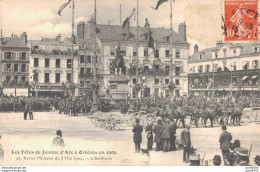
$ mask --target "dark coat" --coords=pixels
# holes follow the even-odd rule
[[[142,141],[142,135],[143,127],[141,125],[137,124],[133,127],[132,133],[133,131],[134,133],[133,139],[134,143],[141,143]]]
[[[227,132],[228,131],[223,131],[221,135],[220,136],[219,140],[220,144],[220,149],[223,150],[229,150],[230,146],[230,141],[232,140],[232,136],[231,133]]]
[[[167,124],[163,125],[163,126],[161,134],[161,138],[164,139],[170,139],[170,135],[172,128],[171,124]]]
[[[161,136],[160,138],[162,127],[163,129],[163,125],[161,124],[157,124],[156,126],[155,124],[153,131],[155,135],[154,142],[156,143],[160,143],[161,141]]]
[[[184,129],[181,133],[181,138],[183,146],[186,145],[188,147],[192,146],[191,145],[191,143],[190,132],[189,132],[185,130]]]
[[[175,123],[174,122],[171,126],[171,133],[170,134],[172,138],[176,133],[177,128],[177,124]]]

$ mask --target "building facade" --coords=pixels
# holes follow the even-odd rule
[[[29,62],[30,50],[27,46],[28,42],[27,41],[27,35],[25,32],[20,36],[22,37],[15,36],[17,35],[10,37],[3,37],[2,33],[1,31],[0,42],[0,57],[1,71],[0,75],[1,77],[0,81],[1,91],[3,94],[15,96],[28,96],[29,90]]]
[[[60,33],[56,38],[42,38],[42,40],[35,40],[29,41],[29,46],[31,50],[30,63],[30,80],[32,96],[47,97],[61,96],[65,96],[69,94],[73,94],[78,95],[78,52],[79,46],[76,44],[73,45],[73,52],[72,49],[72,45],[71,41],[64,40],[62,42]]]
[[[117,76],[110,69],[111,62],[115,59],[116,49],[120,43],[120,47],[121,55],[123,55],[124,61],[126,68],[126,73],[123,75],[121,70],[120,74],[129,79],[129,96],[137,96],[136,85],[139,85],[141,88],[138,95],[140,97],[157,95],[158,96],[169,96],[169,90],[168,85],[171,79],[170,72],[171,57],[170,44],[171,40],[170,39],[171,32],[169,29],[161,28],[151,28],[147,19],[145,25],[145,26],[139,28],[139,36],[137,40],[136,27],[131,27],[129,21],[125,27],[112,25],[97,25],[97,31],[96,38],[98,50],[99,50],[97,64],[97,72],[99,76],[101,87],[100,91],[105,94],[109,88],[109,84],[108,80]],[[179,96],[188,95],[188,66],[187,61],[189,57],[189,45],[186,38],[186,26],[183,22],[179,27],[178,34],[173,30],[173,50],[172,48],[173,60],[172,62],[173,66],[172,79],[176,86],[174,93]],[[77,31],[78,39],[85,40],[93,40],[94,31],[95,25],[92,19],[88,23],[80,22],[77,27]],[[150,32],[154,42],[154,48],[148,46]]]
[[[189,90],[190,94],[195,96],[202,95],[208,96],[217,95],[228,95],[232,96],[241,95],[254,95],[259,96],[260,87],[259,86],[259,80],[260,70],[259,66],[260,58],[260,43],[255,43],[245,44],[239,43],[235,44],[218,42],[216,47],[208,48],[198,52],[198,46],[195,45],[194,49],[194,53],[191,57],[189,63],[190,72],[189,77]]]

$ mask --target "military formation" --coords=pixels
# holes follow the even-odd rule
[[[163,120],[170,119],[176,120],[177,124],[185,127],[187,119],[189,119],[190,123],[198,127],[200,124],[207,128],[207,123],[209,120],[211,128],[216,123],[223,125],[225,124],[240,125],[241,116],[242,116],[243,109],[252,106],[252,100],[246,97],[238,99],[222,98],[215,98],[193,97],[178,97],[171,101],[166,98],[159,98],[155,99],[147,98],[142,100],[138,100],[128,101],[128,105],[123,104],[122,107],[135,112],[142,111],[146,112],[147,114],[154,113],[158,117],[162,117]]]

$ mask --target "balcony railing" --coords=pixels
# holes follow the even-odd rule
[[[146,69],[148,68],[139,67],[138,70],[138,74],[149,75],[163,75],[168,76],[169,74],[169,69],[165,68],[160,68],[158,69],[154,68],[148,69],[150,68]],[[136,71],[137,71],[136,67],[130,67],[128,70],[128,74],[131,75],[136,75]]]
[[[64,51],[60,50],[57,50],[55,49],[51,51],[45,51],[41,49],[37,50],[39,49],[35,49],[31,50],[31,53],[34,54],[49,55],[63,55],[70,56],[72,54],[70,49]],[[78,51],[76,50],[74,50],[73,55],[76,56],[78,55]]]
[[[20,88],[29,87],[29,82],[27,81],[22,81],[18,82],[14,81],[11,81],[7,82],[9,81],[5,81],[1,84],[5,87],[10,88]]]

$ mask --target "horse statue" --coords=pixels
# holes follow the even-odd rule
[[[120,49],[121,47],[119,43],[118,46],[116,50],[116,53],[115,58],[110,64],[110,72],[111,74],[115,74],[115,69],[117,69],[117,74],[119,78],[119,74],[121,68],[121,73],[124,74],[126,74],[126,68],[124,62],[123,56],[121,55],[121,51]]]

